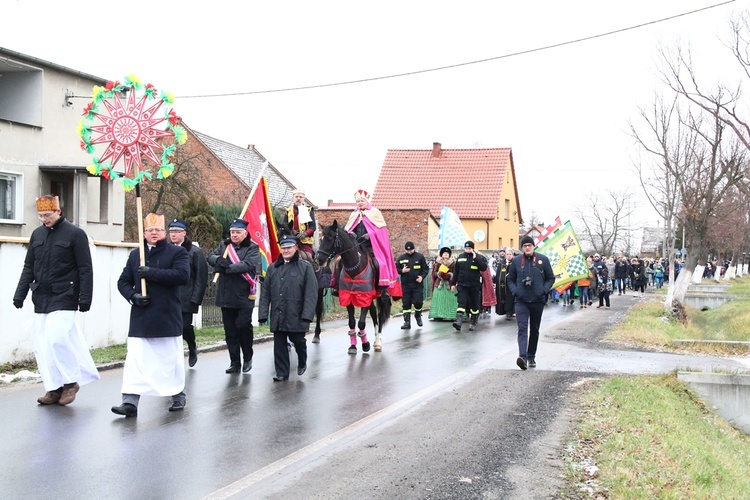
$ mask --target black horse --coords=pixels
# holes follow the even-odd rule
[[[331,275],[330,269],[324,267],[318,264],[314,256],[309,253],[298,240],[297,245],[298,250],[301,259],[308,261],[313,266],[318,284],[318,292],[315,311],[315,329],[312,343],[320,343],[321,324],[325,310],[324,304],[325,288],[330,287]],[[279,241],[284,234],[295,234],[291,227],[291,223],[282,223],[277,220],[276,222],[278,230],[277,234]]]
[[[363,352],[369,352],[370,345],[365,332],[367,313],[369,312],[376,332],[374,350],[379,353],[382,349],[381,334],[383,325],[387,322],[390,316],[391,302],[387,293],[381,293],[377,288],[378,277],[377,268],[374,267],[370,253],[360,248],[353,235],[349,233],[334,220],[333,225],[320,227],[320,245],[317,251],[317,261],[321,266],[328,265],[337,255],[341,258],[335,267],[333,280],[337,285],[339,303],[347,309],[350,341],[349,354],[357,354],[357,337],[361,339]],[[360,307],[360,315],[355,324],[355,307]],[[359,328],[359,332],[355,332],[355,326]]]

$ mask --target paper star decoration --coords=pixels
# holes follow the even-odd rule
[[[171,107],[175,98],[169,93],[163,92],[157,97],[157,89],[151,83],[144,86],[138,78],[129,74],[122,85],[119,81],[110,82],[104,87],[94,86],[93,99],[85,108],[78,132],[81,139],[81,148],[92,155],[93,163],[86,168],[93,175],[100,175],[108,180],[122,178],[124,190],[131,190],[136,184],[152,179],[152,174],[146,170],[143,159],[148,159],[158,166],[157,178],[162,179],[170,176],[174,169],[171,159],[177,150],[175,145],[164,146],[158,139],[174,137],[177,144],[184,144],[187,138],[186,130],[179,125],[179,118]],[[123,165],[121,170],[115,170],[119,162]],[[104,152],[98,154],[102,147]]]

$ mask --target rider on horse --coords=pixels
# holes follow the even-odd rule
[[[370,204],[370,196],[365,190],[359,190],[354,195],[357,207],[350,216],[345,228],[347,232],[356,234],[359,244],[369,252],[378,273],[378,285],[383,291],[391,286],[398,280],[398,272],[395,266],[395,261],[392,251],[391,244],[386,224],[381,212]]]
[[[310,207],[305,204],[305,194],[303,190],[299,189],[292,190],[293,200],[293,204],[287,208],[286,221],[292,233],[297,239],[299,249],[309,254],[310,261],[314,261],[313,238],[316,228],[316,224],[314,208]]]

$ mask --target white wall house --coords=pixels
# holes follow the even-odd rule
[[[114,242],[121,242],[123,238],[124,198],[122,188],[114,183],[88,174],[86,168],[91,162],[91,156],[81,150],[77,129],[84,108],[91,100],[93,85],[106,85],[106,80],[0,47],[0,236],[28,237],[39,224],[36,215],[35,200],[39,195],[52,194],[60,196],[61,207],[66,218],[80,227],[95,240]]]

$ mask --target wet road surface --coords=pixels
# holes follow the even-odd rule
[[[516,323],[494,315],[480,319],[478,331],[457,333],[448,322],[425,321],[424,327],[400,331],[401,317],[393,317],[384,330],[382,353],[347,355],[348,339],[343,322],[328,323],[320,344],[308,343],[308,372],[300,378],[296,374],[296,356],[292,350],[292,375],[289,381],[274,383],[272,342],[256,343],[252,371],[248,374],[224,374],[229,362],[226,350],[200,354],[197,366],[187,370],[187,408],[182,412],[168,413],[169,398],[142,397],[137,419],[113,415],[109,408],[120,403],[121,369],[101,371],[101,380],[82,388],[75,402],[69,406],[39,407],[35,399],[44,393],[41,384],[15,384],[0,391],[0,430],[3,438],[0,459],[0,486],[3,498],[198,498],[256,497],[254,487],[281,489],[290,469],[331,454],[363,432],[374,432],[387,421],[408,425],[410,410],[490,370],[521,372],[516,366]],[[628,307],[631,300],[613,301],[613,310],[580,310],[552,304],[545,309],[537,372],[661,373],[675,368],[724,366],[733,369],[746,368],[744,361],[603,348],[599,345],[589,348],[580,341],[591,321],[580,321],[585,313],[600,322],[612,321]]]

